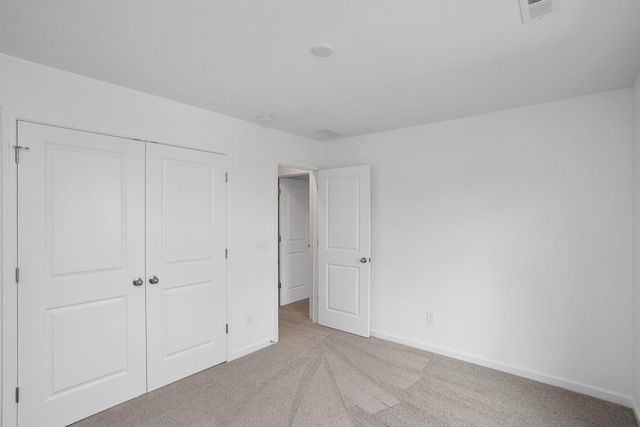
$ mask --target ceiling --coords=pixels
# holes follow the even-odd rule
[[[560,14],[526,25],[522,24],[518,0],[176,0],[0,0],[0,49],[3,53],[259,124],[258,116],[266,113],[275,117],[267,126],[309,138],[326,140],[314,130],[326,128],[349,137],[617,89],[631,86],[640,71],[640,0],[560,0]],[[311,55],[310,48],[319,42],[335,45],[335,55],[324,59]]]

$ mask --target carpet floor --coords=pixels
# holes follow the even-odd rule
[[[78,427],[91,426],[432,426],[593,426],[638,427],[633,413],[629,408],[465,362],[373,338],[365,339],[313,324],[308,318],[308,299],[280,308],[280,343],[233,361],[222,364],[117,406],[74,424]]]

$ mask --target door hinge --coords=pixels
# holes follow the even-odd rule
[[[15,402],[18,403],[19,403],[19,387],[16,387],[15,392]]]
[[[229,326],[230,325],[226,324],[226,334],[230,333],[229,332]]]
[[[19,282],[20,276],[20,272],[19,267],[16,267],[15,272],[15,279],[17,285]]]
[[[19,154],[20,150],[30,151],[29,150],[31,149],[28,147],[16,145],[13,147],[15,151],[15,163],[18,164],[19,162]]]
[[[281,236],[278,236],[278,242],[281,242],[282,238],[281,240]]]
[[[281,289],[281,284],[279,281],[279,283],[278,286],[279,284],[278,288]]]
[[[281,194],[281,189],[278,189],[278,196],[282,195]]]
[[[228,259],[228,249],[225,249],[225,259]]]
[[[225,183],[228,183],[228,174],[229,173],[225,172]]]

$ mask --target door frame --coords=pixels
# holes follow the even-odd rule
[[[274,311],[274,334],[273,343],[279,342],[279,290],[278,286],[279,280],[279,252],[278,237],[279,215],[278,186],[279,174],[278,166],[288,167],[303,170],[309,172],[309,201],[310,249],[311,267],[309,271],[311,287],[312,285],[310,300],[310,318],[313,323],[317,323],[317,271],[318,267],[317,246],[318,239],[317,230],[317,171],[323,168],[316,165],[284,158],[276,158],[274,162],[274,171],[275,177],[273,183],[274,216],[273,235],[272,243],[273,251],[273,263],[275,272],[273,285],[274,293],[273,303]]]
[[[305,282],[307,299],[311,300],[312,287],[311,224],[310,202],[309,197],[309,171],[301,171],[300,173],[287,175],[280,175],[278,180],[279,190],[278,197],[279,207],[278,213],[279,217],[278,262],[279,276],[279,306],[283,307],[283,292],[285,281],[282,276],[283,270],[283,264],[287,264],[289,268],[288,272],[291,273],[292,264],[283,259],[283,243],[290,238],[286,230],[283,230],[283,224],[286,229],[287,225],[291,220],[290,212],[285,208],[286,212],[283,211],[283,187],[299,186],[299,189],[306,191],[305,197],[307,202],[305,205],[306,213],[302,216],[307,223],[305,240],[307,245],[305,249],[307,266],[306,267]],[[290,289],[288,297],[291,298],[291,293],[297,292]],[[292,197],[289,192],[284,198]],[[309,312],[309,318],[311,318],[311,312]],[[290,303],[296,302],[292,300]]]
[[[0,106],[0,162],[1,168],[0,183],[0,307],[2,312],[0,319],[0,426],[17,426],[17,406],[15,400],[15,390],[17,386],[17,342],[18,338],[17,305],[18,292],[15,283],[15,268],[17,264],[17,166],[14,160],[13,146],[17,144],[17,122],[23,121],[134,140],[159,143],[184,148],[202,150],[225,155],[227,172],[231,167],[231,154],[226,147],[216,144],[211,144],[185,139],[178,139],[136,130],[124,129],[117,126],[93,123],[61,117],[54,114],[32,112],[18,109]],[[228,185],[226,193],[226,202],[225,247],[230,242],[229,225],[232,186]],[[227,334],[227,361],[231,360],[230,349],[230,334]],[[225,283],[227,299],[225,303],[228,309],[228,268]],[[227,309],[227,322],[230,315]]]

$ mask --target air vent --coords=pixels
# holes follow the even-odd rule
[[[529,23],[554,15],[558,13],[559,9],[559,0],[519,0],[523,23]]]
[[[326,138],[334,138],[339,136],[343,136],[343,134],[339,132],[324,128],[322,129],[318,129],[314,131],[316,133]]]

